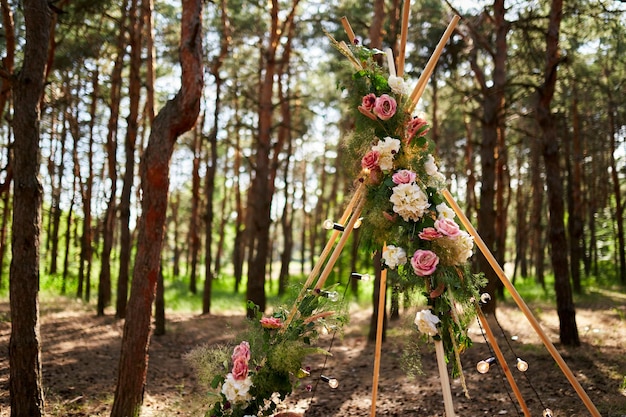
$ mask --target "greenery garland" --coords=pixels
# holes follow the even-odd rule
[[[407,91],[403,78],[396,76],[393,58],[390,48],[384,51],[364,47],[355,40],[354,44],[339,43],[327,33],[336,48],[348,59],[354,70],[351,77],[341,85],[348,93],[347,99],[355,120],[355,128],[345,143],[350,164],[366,186],[367,190],[361,229],[361,240],[367,249],[376,250],[386,247],[382,255],[383,265],[388,271],[388,278],[395,287],[405,290],[416,289],[421,291],[428,301],[429,310],[418,313],[415,321],[419,330],[428,337],[440,338],[444,345],[447,360],[453,362],[453,375],[462,375],[459,354],[472,344],[466,330],[474,314],[480,288],[485,284],[483,275],[472,273],[469,260],[473,251],[473,239],[456,221],[454,212],[447,204],[441,192],[446,186],[445,177],[439,172],[434,154],[435,145],[427,136],[429,129],[426,120],[411,114],[415,104]],[[385,62],[386,57],[387,70],[378,61]]]

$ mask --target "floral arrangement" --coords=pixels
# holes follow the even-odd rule
[[[312,385],[305,380],[311,376],[310,367],[304,366],[305,357],[312,354],[328,354],[328,352],[313,345],[321,329],[341,329],[347,318],[336,310],[342,308],[332,301],[333,297],[327,297],[328,291],[314,290],[307,293],[297,307],[297,315],[287,321],[290,312],[280,307],[270,316],[264,316],[257,310],[256,318],[248,321],[248,329],[236,337],[237,343],[233,345],[206,346],[195,349],[188,355],[188,359],[195,368],[200,380],[210,387],[210,407],[206,417],[220,417],[224,416],[241,417],[271,416],[275,413],[278,405],[297,388],[312,390]]]
[[[427,297],[430,315],[423,312],[418,313],[415,322],[423,334],[443,341],[448,361],[454,357],[453,375],[461,372],[459,354],[472,344],[467,334],[467,327],[475,309],[474,304],[484,283],[482,275],[471,273],[470,258],[473,252],[473,238],[458,225],[455,213],[447,204],[442,192],[446,186],[445,178],[438,168],[434,154],[434,143],[427,138],[429,130],[428,122],[422,117],[412,115],[416,103],[414,95],[408,93],[404,79],[396,75],[394,60],[390,49],[383,51],[363,47],[356,39],[350,46],[329,36],[334,45],[352,64],[352,77],[342,85],[348,94],[348,104],[354,113],[355,129],[345,143],[356,174],[366,187],[366,200],[362,214],[361,239],[372,251],[386,247],[382,254],[382,262],[393,285],[403,290],[418,289]],[[380,64],[386,56],[387,70]]]

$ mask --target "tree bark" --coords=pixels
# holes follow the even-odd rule
[[[193,133],[192,150],[193,157],[192,164],[192,185],[191,208],[189,228],[189,236],[188,240],[189,244],[188,252],[190,259],[189,290],[191,294],[197,294],[197,274],[198,256],[200,248],[200,240],[199,231],[200,221],[199,217],[200,203],[200,176],[199,171],[201,159],[201,149],[202,145],[201,134],[201,128],[196,128]],[[208,199],[209,205],[211,200]]]
[[[58,269],[57,261],[58,257],[59,231],[62,212],[60,208],[61,192],[63,185],[63,180],[65,168],[66,134],[66,129],[63,127],[59,140],[61,148],[60,151],[60,162],[56,168],[57,172],[56,184],[52,185],[51,197],[50,218],[51,226],[47,242],[49,243],[49,265],[48,270],[51,275],[56,274]],[[54,176],[53,167],[49,172],[51,180]],[[49,168],[55,166],[51,159],[49,162]],[[54,126],[50,129],[54,133]],[[53,115],[53,125],[55,121]],[[51,158],[54,156],[51,153]]]
[[[618,144],[616,144],[619,136],[616,131],[615,115],[616,107],[610,89],[607,89],[608,93],[608,129],[610,137],[610,153],[609,158],[611,170],[611,179],[615,203],[615,217],[617,225],[617,234],[618,244],[616,249],[619,262],[619,275],[621,283],[626,283],[626,257],[624,221],[623,215],[624,213],[624,205],[621,198],[622,193],[618,170],[615,155]]]
[[[493,17],[488,19],[494,23],[491,30],[495,32],[495,47],[491,55],[493,62],[491,86],[486,79],[486,72],[479,64],[477,57],[477,50],[473,50],[470,55],[470,64],[482,93],[482,126],[483,134],[480,146],[481,176],[481,190],[479,199],[480,203],[477,217],[479,234],[486,244],[493,252],[496,259],[501,263],[504,256],[504,247],[498,247],[498,243],[502,244],[502,239],[498,240],[498,230],[503,234],[501,225],[497,220],[504,214],[497,212],[503,204],[500,199],[505,190],[496,189],[502,186],[501,177],[496,170],[503,167],[499,150],[504,147],[504,135],[505,97],[507,44],[506,37],[510,26],[505,19],[505,10],[504,0],[494,0]],[[491,295],[492,301],[483,307],[483,311],[487,314],[495,314],[496,306],[496,294],[501,285],[500,281],[484,256],[479,253],[478,258],[480,269],[487,276],[488,281],[485,291]],[[480,47],[491,52],[491,46],[487,41],[475,28],[471,26],[471,32],[476,48]],[[496,196],[498,196],[498,202],[496,206]]]
[[[44,415],[44,395],[42,387],[42,369],[38,290],[39,286],[39,245],[41,221],[42,189],[38,176],[40,161],[39,147],[40,133],[40,103],[43,94],[51,23],[51,13],[46,0],[23,0],[22,5],[26,30],[26,42],[23,47],[24,57],[21,70],[14,80],[13,90],[14,106],[14,181],[16,185],[14,190],[12,236],[12,258],[10,268],[10,284],[11,334],[9,344],[9,386],[11,410],[11,417],[38,417]]]
[[[107,157],[107,172],[109,183],[109,194],[105,214],[103,232],[103,244],[101,258],[101,269],[99,277],[99,286],[97,310],[97,314],[102,316],[106,307],[110,305],[112,293],[111,282],[111,254],[114,243],[117,207],[117,136],[121,93],[122,75],[124,56],[126,31],[121,29],[118,35],[116,48],[117,54],[115,58],[111,76],[110,89],[109,118],[107,124],[107,136],[105,145]],[[126,16],[126,10],[128,6],[128,0],[125,0],[122,5],[122,16]],[[121,22],[120,27],[125,28],[126,24]]]
[[[269,249],[271,218],[270,210],[274,191],[274,182],[276,167],[272,160],[272,152],[276,161],[282,145],[279,140],[277,144],[272,145],[274,104],[273,95],[276,75],[282,71],[278,68],[277,49],[284,34],[288,37],[284,38],[285,52],[281,59],[289,59],[289,47],[293,34],[293,25],[299,0],[294,0],[291,10],[280,25],[279,1],[271,0],[271,26],[268,43],[263,54],[263,74],[259,94],[257,145],[255,155],[254,175],[252,182],[250,197],[248,201],[249,207],[249,262],[247,288],[247,298],[259,307],[260,311],[265,311],[266,305],[265,282]],[[247,308],[247,316],[254,316],[254,309]]]
[[[3,205],[2,212],[2,219],[0,222],[0,265],[4,265],[4,262],[7,250],[7,233],[10,211],[10,203],[11,185],[13,176],[12,159],[12,150],[10,145],[7,148],[6,166],[3,170],[5,171],[5,178],[3,183],[0,183],[0,199]],[[4,30],[5,54],[2,60],[2,66],[4,71],[8,74],[12,74],[14,69],[15,51],[16,43],[14,21],[12,10],[7,0],[0,0],[0,7],[2,14],[2,22]],[[4,118],[6,103],[10,100],[11,92],[11,83],[9,79],[4,77],[0,77],[0,121]],[[3,277],[4,273],[3,268],[0,268],[0,290],[3,286]]]
[[[122,190],[119,207],[120,219],[120,253],[116,308],[116,317],[124,318],[126,314],[131,253],[132,247],[132,238],[130,230],[131,196],[135,175],[135,151],[138,132],[138,120],[141,83],[141,75],[143,20],[138,15],[139,4],[140,0],[130,0],[129,20],[130,36],[130,78],[128,95],[129,99],[129,114],[127,118],[127,124],[124,147],[125,151],[125,169]]]
[[[124,330],[115,397],[111,417],[137,417],[140,413],[147,371],[152,309],[160,266],[160,258],[164,235],[169,185],[169,167],[174,146],[178,137],[192,128],[198,117],[203,85],[202,48],[202,0],[183,0],[181,28],[180,59],[182,71],[181,88],[174,98],[167,102],[155,118],[141,165],[141,181],[143,194],[142,211],[138,227],[137,253],[133,273],[133,277]]]
[[[568,203],[569,212],[568,220],[570,263],[570,267],[574,292],[578,294],[582,293],[581,276],[581,265],[583,254],[584,210],[582,185],[583,187],[583,161],[584,157],[582,152],[580,132],[580,123],[578,111],[578,104],[577,89],[575,85],[573,87],[573,98],[571,108],[572,131],[571,135],[565,134],[570,137],[571,143],[568,147],[571,153],[569,158],[567,158],[570,164],[568,187]],[[576,83],[575,79],[571,82]]]
[[[210,150],[210,156],[207,168],[205,187],[206,206],[205,217],[205,276],[203,298],[203,314],[209,314],[211,308],[212,282],[214,278],[213,267],[213,225],[214,215],[213,198],[218,161],[217,138],[219,127],[219,116],[221,112],[221,99],[223,80],[220,75],[220,71],[228,54],[231,38],[231,31],[226,0],[220,0],[220,17],[222,34],[220,44],[220,50],[211,65],[211,72],[215,79],[215,104],[213,116],[213,126],[208,138]],[[221,250],[224,236],[222,232],[225,225],[226,215],[222,209],[222,220],[220,226],[220,239],[215,260],[215,270],[219,272],[219,264],[221,257]],[[223,203],[226,203],[226,193],[224,193]]]
[[[544,74],[544,83],[539,89],[536,110],[536,117],[542,133],[543,158],[545,166],[548,203],[550,213],[549,220],[549,236],[552,265],[555,278],[555,289],[560,328],[560,341],[565,345],[576,346],[580,345],[569,273],[567,250],[567,241],[564,222],[563,186],[559,161],[559,144],[555,121],[551,109],[551,104],[555,90],[557,78],[557,70],[561,60],[558,43],[562,13],[563,0],[552,0],[551,5],[549,24],[546,36],[546,62]]]

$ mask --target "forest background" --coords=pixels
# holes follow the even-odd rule
[[[624,50],[625,4],[616,1],[532,2],[472,4],[426,0],[412,2],[405,69],[408,80],[416,80],[453,13],[464,17],[444,51],[420,105],[438,149],[439,162],[452,191],[501,265],[516,279],[533,280],[541,289],[553,285],[560,321],[561,343],[578,345],[573,296],[591,287],[622,288],[626,283],[624,204],[626,64]],[[401,2],[226,1],[194,2],[202,12],[203,80],[197,120],[186,134],[178,130],[166,173],[169,177],[164,243],[159,258],[162,284],[157,301],[166,299],[168,306],[183,294],[191,294],[199,313],[210,313],[224,297],[224,288],[265,308],[269,296],[282,296],[310,270],[328,237],[321,222],[339,217],[354,186],[353,168],[344,166],[342,141],[352,128],[337,83],[348,74],[341,55],[332,49],[324,31],[344,40],[340,19],[347,15],[358,38],[369,46],[398,48]],[[11,261],[16,262],[15,239],[25,233],[15,218],[16,183],[29,163],[41,177],[41,231],[31,277],[46,295],[59,294],[92,303],[97,314],[125,318],[140,236],[142,189],[140,167],[156,124],[156,114],[185,90],[185,73],[179,63],[180,31],[188,20],[178,2],[145,0],[40,2],[50,8],[49,39],[33,47],[45,58],[35,157],[28,162],[18,156],[18,120],[24,96],[16,95],[19,76],[28,70],[28,10],[35,1],[14,2],[2,0],[0,119],[0,261],[0,295],[8,297],[10,282],[22,282],[17,270],[9,274]],[[371,253],[358,250],[358,231],[338,262],[331,282],[354,270],[376,272]],[[487,290],[495,296],[503,290],[482,257],[476,256],[476,266],[491,278]],[[11,297],[29,299],[34,290],[13,285]],[[399,298],[392,296],[392,310],[398,312]]]

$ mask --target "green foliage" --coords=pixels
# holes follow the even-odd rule
[[[248,329],[237,337],[237,346],[200,347],[194,351],[187,357],[197,370],[202,381],[210,384],[211,390],[210,399],[215,400],[210,406],[209,416],[228,416],[241,417],[245,415],[267,416],[272,414],[278,402],[285,399],[300,382],[300,378],[307,376],[309,372],[302,370],[302,363],[307,355],[319,353],[326,354],[327,352],[311,345],[318,336],[318,327],[323,326],[329,327],[345,323],[340,314],[329,309],[334,306],[318,294],[309,293],[299,305],[298,314],[292,315],[295,310],[278,307],[271,317],[263,317],[257,306],[249,305],[248,308],[255,312],[255,318],[248,321]]]

